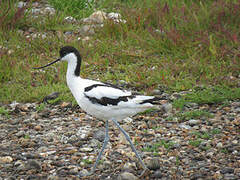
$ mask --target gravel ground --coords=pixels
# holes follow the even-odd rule
[[[141,174],[142,169],[125,138],[113,124],[110,124],[110,142],[102,157],[102,161],[99,165],[95,174],[84,178],[82,176],[88,172],[93,164],[103,141],[104,137],[104,122],[91,117],[87,115],[78,107],[65,102],[58,105],[50,105],[40,106],[40,104],[32,103],[23,104],[14,102],[8,105],[4,105],[4,108],[9,110],[9,115],[0,115],[0,177],[4,178],[19,179],[114,179],[136,179]],[[126,119],[121,123],[123,128],[129,133],[137,148],[150,170],[144,177],[138,179],[236,179],[240,179],[240,101],[231,102],[227,105],[203,105],[191,104],[183,111],[206,110],[213,115],[209,118],[203,117],[184,121],[174,118],[167,120],[167,117],[176,115],[177,111],[166,100],[160,110]]]

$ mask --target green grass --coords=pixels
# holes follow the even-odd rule
[[[217,134],[220,134],[222,131],[219,129],[215,128],[215,129],[210,130],[206,132],[203,132],[195,131],[191,133],[192,137],[191,141],[190,139],[188,143],[188,144],[195,147],[200,147],[201,149],[201,150],[205,151],[211,148],[211,145],[204,146],[199,146],[201,145],[200,144],[205,140],[214,140],[214,136]]]
[[[162,146],[166,149],[169,150],[173,147],[174,143],[175,142],[170,141],[166,142],[165,140],[160,140],[162,141],[153,144],[147,147],[143,148],[142,147],[142,151],[150,152],[154,152],[155,153],[159,152],[159,147],[163,147]]]
[[[40,112],[44,110],[46,105],[43,103],[39,104],[36,108],[37,112]]]
[[[187,121],[191,119],[200,119],[205,118],[207,120],[208,118],[212,118],[213,116],[212,114],[206,111],[202,110],[191,110],[193,111],[189,111],[179,112],[177,113],[172,116],[167,117],[166,121],[167,120],[171,121],[175,118],[180,122]]]
[[[3,107],[0,107],[0,115],[3,115],[8,117],[9,115],[9,111]]]
[[[196,90],[176,100],[174,100],[173,105],[175,107],[181,109],[186,105],[189,103],[206,104],[211,104],[222,103],[227,104],[227,101],[230,100],[240,99],[240,89],[238,88],[232,88],[224,86],[215,86],[215,87],[203,89],[204,90]]]
[[[202,140],[201,139],[197,139],[195,140],[191,140],[189,141],[189,145],[196,147],[197,147],[201,144]]]
[[[67,1],[63,0],[48,0],[49,3],[54,7],[61,13],[65,14],[65,15],[74,17],[75,18],[81,18],[89,15],[94,11],[93,8],[94,4],[93,2],[95,1],[83,0],[71,0]]]
[[[0,8],[0,102],[8,103],[14,100],[24,102],[40,101],[47,95],[56,91],[62,92],[60,101],[70,101],[75,102],[65,83],[66,63],[58,64],[43,71],[33,70],[32,67],[44,65],[58,57],[58,50],[64,45],[71,45],[79,49],[83,58],[82,77],[117,83],[120,79],[132,85],[133,89],[151,94],[153,90],[161,86],[169,92],[194,89],[193,92],[174,101],[174,106],[181,109],[189,102],[201,104],[206,103],[211,104],[225,102],[229,100],[240,99],[240,91],[238,87],[240,71],[239,53],[238,49],[240,41],[239,27],[240,21],[239,1],[235,0],[204,1],[184,0],[165,0],[161,1],[155,0],[134,1],[104,0],[94,2],[85,6],[86,0],[77,1],[49,0],[49,3],[58,11],[52,16],[40,16],[36,18],[31,18],[30,13],[24,14],[14,5],[17,0],[11,0],[10,9],[7,13],[8,1],[3,1]],[[95,33],[88,42],[78,41],[78,37],[85,38],[78,31],[81,22],[75,24],[64,21],[65,16],[73,16],[78,20],[91,14],[94,8],[98,10],[103,9],[107,12],[119,12],[127,22],[118,24],[107,21],[103,28],[98,28]],[[41,38],[29,39],[22,35],[18,30],[27,30],[32,26],[36,33],[47,33],[47,38]],[[64,37],[65,31],[73,31],[74,37]],[[204,87],[203,89],[195,89],[199,86]],[[30,9],[31,5],[26,8]]]
[[[206,111],[202,110],[196,110],[192,111],[189,111],[181,113],[177,113],[176,115],[179,119],[180,121],[184,121],[192,119],[198,119],[202,117],[208,118],[213,117],[213,115]]]

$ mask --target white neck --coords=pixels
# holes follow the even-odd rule
[[[69,54],[67,58],[68,64],[66,77],[67,83],[70,89],[72,89],[74,85],[74,79],[79,78],[80,78],[78,75],[78,78],[75,74],[75,70],[77,66],[77,59],[75,55],[73,54]]]

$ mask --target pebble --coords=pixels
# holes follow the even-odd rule
[[[100,24],[104,22],[104,20],[108,19],[107,18],[106,13],[102,11],[98,10],[100,11],[97,11],[91,14],[88,18],[84,18],[82,21],[85,23],[95,23]]]
[[[27,5],[27,3],[22,1],[19,1],[17,7],[20,8],[21,8]]]
[[[77,21],[76,19],[71,16],[68,16],[64,18],[64,20],[70,23],[73,23]]]
[[[26,169],[35,169],[39,171],[43,170],[42,169],[41,165],[38,161],[34,160],[29,160],[26,164]]]
[[[223,146],[224,145],[220,142],[218,143],[217,143],[216,147],[218,148],[222,148]]]
[[[105,131],[101,130],[97,130],[94,134],[93,137],[99,141],[103,142],[105,137]]]
[[[236,145],[237,143],[238,145],[238,140],[233,140],[232,143]]]
[[[14,159],[10,156],[2,156],[4,157],[0,157],[0,163],[11,163],[13,160]]]
[[[84,25],[79,29],[79,33],[83,35],[93,35],[95,33],[94,28],[97,26],[91,25]]]
[[[39,125],[38,125],[33,128],[37,131],[41,131],[42,127]]]
[[[84,152],[89,152],[93,151],[93,148],[89,147],[83,147],[85,148],[80,148],[79,151]]]
[[[189,125],[192,126],[199,124],[200,124],[201,121],[200,120],[190,119],[188,122]]]
[[[171,103],[166,103],[162,105],[162,110],[166,113],[171,113],[173,108]]]
[[[117,178],[117,180],[138,180],[138,178],[134,175],[132,173],[126,172],[124,172],[120,174]]]
[[[146,164],[146,165],[148,168],[148,169],[152,170],[156,170],[160,168],[161,166],[161,160],[158,158],[155,158],[148,160]]]
[[[153,178],[162,178],[163,177],[163,173],[159,170],[157,170],[158,171],[155,171],[153,176],[155,177]]]
[[[192,127],[188,125],[186,125],[182,123],[183,124],[179,124],[179,127],[185,129],[189,130],[193,128]]]

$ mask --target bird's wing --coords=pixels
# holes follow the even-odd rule
[[[105,106],[111,105],[113,106],[130,107],[143,106],[141,107],[148,106],[146,107],[151,106],[158,104],[159,104],[159,98],[157,98],[153,96],[133,95],[129,92],[117,87],[110,84],[96,83],[85,87],[84,92],[85,97],[87,97],[91,102],[95,104],[99,104]]]
[[[84,88],[84,95],[93,103],[100,104],[105,106],[110,105],[116,105],[120,102],[127,102],[129,98],[133,98],[133,96],[131,93],[131,92],[123,90],[120,88],[110,85],[112,84],[107,84],[95,83],[97,84],[93,84]]]

